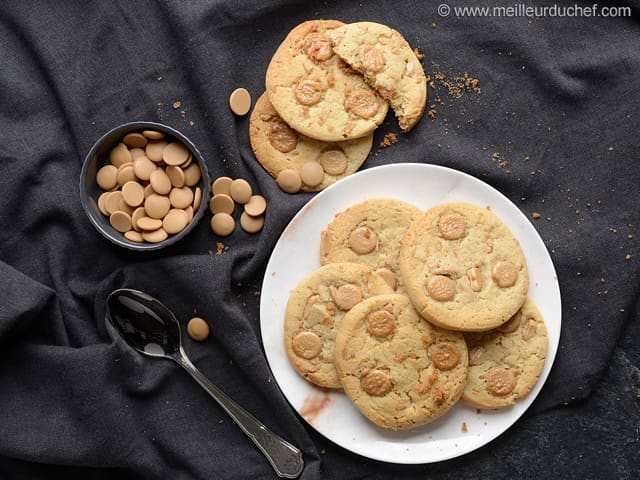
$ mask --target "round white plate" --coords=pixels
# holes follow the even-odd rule
[[[533,226],[518,208],[503,195],[489,185],[467,174],[448,168],[425,164],[406,163],[389,165],[365,170],[344,179],[319,193],[302,208],[287,226],[276,245],[267,267],[261,293],[261,333],[266,356],[276,382],[291,405],[313,428],[330,440],[346,449],[372,459],[401,464],[429,463],[448,459],[468,453],[490,442],[515,423],[530,405],[541,389],[549,373],[558,348],[561,324],[561,297],[555,269],[544,243]],[[529,295],[537,305],[545,319],[549,338],[549,350],[541,377],[530,394],[510,408],[494,411],[476,409],[459,403],[436,421],[408,431],[393,431],[380,428],[367,420],[352,404],[343,392],[318,388],[299,376],[288,361],[283,338],[284,314],[290,291],[319,265],[320,234],[338,213],[359,202],[376,197],[388,197],[407,201],[424,210],[444,202],[465,202],[488,207],[502,219],[519,240],[526,256],[530,274]]]

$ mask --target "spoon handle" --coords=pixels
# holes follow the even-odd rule
[[[300,450],[270,430],[250,413],[240,406],[209,380],[191,363],[184,353],[181,348],[181,353],[176,360],[229,415],[241,429],[247,435],[266,457],[279,477],[288,478],[298,478],[304,467],[304,462]]]

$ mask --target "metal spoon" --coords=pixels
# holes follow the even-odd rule
[[[271,464],[278,476],[286,478],[297,478],[303,470],[304,464],[301,451],[271,431],[253,416],[237,404],[203,375],[188,359],[181,345],[181,336],[179,323],[173,313],[158,300],[140,291],[129,289],[119,289],[110,294],[107,301],[107,310],[110,321],[130,346],[141,353],[153,357],[173,360],[185,369],[229,415],[262,452]]]

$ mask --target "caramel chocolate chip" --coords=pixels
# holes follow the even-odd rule
[[[138,207],[143,203],[144,199],[144,187],[139,183],[135,181],[129,181],[122,186],[122,197],[128,206],[133,207]]]
[[[283,153],[289,153],[296,147],[298,139],[296,132],[292,129],[282,120],[279,120],[271,122],[268,135],[269,143],[277,150]]]
[[[185,178],[184,171],[178,166],[168,166],[165,171],[170,180],[173,187],[181,188],[185,186]]]
[[[171,202],[167,196],[161,195],[154,193],[145,199],[144,206],[146,212],[149,217],[156,219],[162,219],[169,211],[171,207]]]
[[[316,104],[322,99],[322,89],[318,81],[311,79],[303,79],[296,84],[294,92],[296,100],[302,105],[307,106],[311,106]]]
[[[200,167],[195,163],[190,164],[190,165],[183,169],[184,173],[184,181],[186,186],[192,187],[198,184],[201,178],[201,172]]]
[[[235,208],[235,203],[231,197],[226,194],[220,193],[213,196],[209,202],[209,208],[212,214],[225,213],[231,215]]]
[[[392,388],[392,383],[390,375],[387,371],[379,369],[370,369],[361,379],[361,388],[367,393],[372,396],[383,396],[390,392]]]
[[[167,195],[171,191],[172,185],[170,178],[164,170],[160,168],[153,171],[150,175],[149,181],[151,186],[156,193],[162,195]]]
[[[148,139],[140,133],[136,132],[126,134],[123,138],[123,143],[127,146],[133,148],[142,148],[146,146],[148,142]]]
[[[140,243],[142,243],[144,240],[140,232],[133,230],[129,230],[125,232],[124,233],[124,237],[129,240],[133,242]]]
[[[133,158],[131,153],[127,147],[124,143],[120,142],[110,151],[109,158],[110,163],[117,168],[126,163],[132,162]]]
[[[151,175],[157,168],[156,164],[146,157],[146,154],[138,157],[133,160],[133,170],[136,177],[141,180],[145,181],[149,181]]]
[[[324,152],[319,156],[318,161],[327,174],[335,176],[343,174],[346,170],[348,166],[348,160],[343,150],[341,149],[332,149]]]
[[[350,112],[359,117],[366,119],[374,117],[378,112],[380,107],[376,95],[370,90],[359,89],[351,92],[345,101],[345,109]]]
[[[303,183],[311,187],[315,187],[321,184],[324,178],[324,170],[321,164],[317,162],[313,161],[309,161],[304,163],[301,167],[299,172]]]
[[[267,204],[266,200],[263,196],[259,195],[253,195],[249,200],[244,206],[244,211],[249,215],[255,217],[262,215],[265,212]]]
[[[141,231],[141,235],[144,240],[151,243],[160,243],[168,238],[168,233],[162,228],[152,231]]]
[[[145,150],[146,156],[152,161],[157,163],[163,161],[163,152],[168,143],[166,140],[155,140],[150,142],[146,145]]]
[[[230,186],[230,196],[236,203],[241,204],[245,204],[249,201],[253,194],[252,189],[249,183],[245,180],[241,178],[233,180]]]
[[[175,208],[182,209],[186,208],[193,203],[194,197],[194,193],[192,189],[188,187],[184,186],[180,188],[173,188],[169,195],[170,204]]]
[[[308,360],[314,358],[319,355],[322,350],[322,342],[319,336],[315,333],[311,331],[301,331],[294,335],[292,342],[292,348],[295,354],[300,357]]]
[[[157,131],[153,130],[142,130],[142,135],[151,140],[159,140],[164,138],[165,134],[162,132]]]
[[[109,219],[112,227],[119,232],[123,233],[128,231],[132,228],[131,218],[129,214],[123,211],[116,211],[111,214]]]
[[[487,377],[487,389],[492,393],[499,396],[505,396],[512,392],[516,385],[516,374],[513,369],[502,367],[495,367],[488,372]]]
[[[135,181],[136,177],[133,168],[133,163],[132,162],[125,164],[118,168],[117,177],[117,181],[119,187],[130,181]]]
[[[386,60],[382,52],[377,48],[371,45],[363,45],[359,50],[357,56],[362,66],[366,71],[374,73],[380,72],[384,67],[386,63]]]
[[[460,359],[460,353],[457,347],[450,342],[437,342],[431,349],[431,359],[436,367],[441,370],[449,370],[456,366]]]
[[[303,49],[304,53],[312,59],[318,61],[324,61],[332,57],[334,52],[332,48],[331,41],[326,35],[319,33],[310,35],[306,38]]]
[[[445,240],[456,240],[462,237],[465,233],[466,229],[465,220],[463,216],[454,212],[446,213],[441,216],[438,221],[438,232]]]
[[[163,149],[162,154],[162,159],[166,164],[170,166],[172,165],[176,166],[180,165],[184,163],[188,160],[190,153],[188,149],[185,145],[180,142],[171,142]]]
[[[116,166],[112,165],[105,165],[98,170],[96,178],[97,183],[100,188],[107,191],[111,190],[117,186],[117,176],[118,170]]]
[[[233,231],[235,227],[235,222],[232,216],[226,213],[221,213],[213,214],[210,224],[212,230],[216,235],[224,237],[230,235]]]
[[[330,289],[330,293],[336,305],[342,310],[347,311],[349,310],[362,301],[362,293],[359,287],[353,284],[345,284],[337,288],[331,284]]]
[[[385,309],[381,309],[370,313],[367,317],[367,323],[366,327],[368,332],[373,336],[379,338],[383,338],[392,333],[395,329],[395,317],[393,313]]]
[[[437,301],[447,301],[452,299],[455,294],[455,282],[449,277],[442,275],[435,275],[430,277],[426,286],[428,292],[433,299]]]
[[[136,219],[136,225],[140,230],[147,231],[154,231],[162,227],[162,220],[153,218],[147,216],[143,216]]]
[[[264,215],[254,216],[248,215],[247,212],[242,212],[240,219],[240,224],[242,229],[246,232],[251,234],[259,232],[263,228],[265,220]]]
[[[508,261],[501,261],[494,266],[492,270],[492,277],[498,286],[505,288],[510,287],[514,285],[517,279],[518,273],[515,266],[512,262]]]
[[[199,317],[194,317],[190,319],[187,325],[187,331],[190,337],[194,340],[198,341],[202,341],[207,339],[210,333],[210,328],[207,322],[203,319]]]
[[[229,100],[229,106],[233,113],[239,116],[243,116],[247,114],[251,107],[251,96],[249,92],[244,88],[241,87],[234,90],[231,94]]]
[[[350,234],[348,240],[348,245],[351,250],[360,255],[368,254],[369,253],[376,249],[378,240],[376,233],[366,225],[355,228]]]
[[[302,180],[299,173],[293,169],[284,169],[277,175],[276,180],[277,185],[286,193],[297,193],[302,187]]]
[[[224,176],[218,178],[212,183],[211,192],[214,196],[218,194],[224,194],[230,196],[230,187],[233,180],[232,178]]]
[[[183,230],[186,226],[188,222],[188,218],[187,214],[184,210],[175,208],[169,211],[162,221],[162,226],[168,234],[174,234],[179,232]]]

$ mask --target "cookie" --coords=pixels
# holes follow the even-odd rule
[[[508,322],[493,330],[486,332],[470,332],[464,333],[469,352],[469,372],[465,389],[461,400],[465,403],[479,408],[496,409],[509,406],[527,395],[537,382],[545,363],[548,342],[547,331],[542,316],[533,301],[527,299],[524,305]]]
[[[422,118],[427,98],[427,85],[425,73],[415,53],[401,34],[388,26],[372,22],[358,22],[341,26],[328,32],[332,41],[334,52],[353,68],[364,75],[365,81],[374,88],[383,98],[389,102],[398,119],[400,128],[406,133]]]
[[[339,328],[335,343],[335,365],[345,392],[359,410],[376,425],[397,430],[410,428],[425,424],[441,416],[456,403],[464,391],[468,368],[468,352],[463,336],[460,332],[443,330],[430,324],[418,315],[407,296],[399,294],[372,297],[355,306],[344,318]]]
[[[365,83],[364,78],[348,66],[333,52],[329,32],[345,24],[334,20],[312,20],[300,24],[290,32],[274,54],[266,71],[266,87],[270,102],[287,124],[300,133],[318,140],[332,142],[357,138],[370,134],[384,119],[388,110],[388,104],[375,90]]]
[[[257,101],[250,118],[249,131],[251,146],[257,160],[274,179],[284,170],[291,169],[299,172],[303,170],[302,178],[313,185],[303,184],[302,191],[319,191],[358,170],[366,159],[371,149],[373,138],[373,133],[354,140],[338,142],[324,142],[312,139],[297,132],[288,126],[276,112],[265,93]],[[309,180],[303,169],[318,163],[320,175],[317,180]]]
[[[466,203],[448,203],[431,208],[415,221],[408,229],[403,239],[400,254],[400,271],[410,297],[419,313],[433,323],[444,328],[467,331],[489,330],[506,322],[518,311],[526,299],[529,283],[529,277],[525,257],[518,241],[506,225],[489,209]]]
[[[400,200],[389,198],[373,198],[355,205],[337,215],[331,224],[321,233],[320,260],[322,265],[334,262],[354,262],[366,265],[384,278],[397,293],[405,293],[404,282],[400,275],[399,256],[401,241],[410,224],[423,213],[415,206]]]
[[[372,296],[392,292],[385,281],[365,266],[351,263],[341,263],[324,266],[314,271],[291,292],[285,312],[284,331],[285,347],[290,361],[298,373],[310,382],[323,387],[340,388],[341,384],[334,367],[334,341],[338,327],[346,312],[362,300]]]

